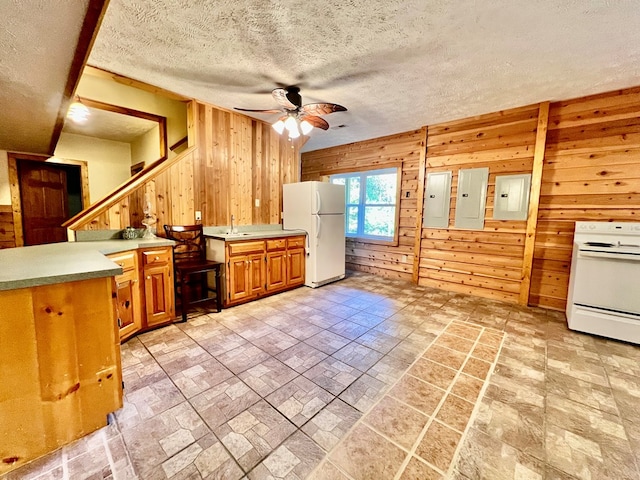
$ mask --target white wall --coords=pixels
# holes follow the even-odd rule
[[[128,143],[99,139],[76,134],[62,133],[55,151],[55,158],[82,160],[87,161],[88,167],[90,198],[91,203],[98,201],[112,190],[130,177],[131,157],[131,147]]]
[[[11,199],[9,183],[8,176],[8,161],[7,152],[3,150],[0,150],[0,205],[11,205]]]

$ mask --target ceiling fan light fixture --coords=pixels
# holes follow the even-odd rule
[[[282,134],[284,130],[285,126],[285,122],[280,119],[272,125],[273,129],[279,134]]]
[[[302,132],[303,135],[308,135],[313,129],[314,128],[312,124],[305,120],[300,121],[300,128]]]
[[[90,114],[89,109],[81,102],[79,97],[76,96],[76,99],[70,106],[67,113],[67,117],[74,122],[79,124],[83,124],[87,121]]]
[[[297,121],[295,117],[290,115],[287,118],[284,122],[284,125],[286,128],[290,133],[294,130],[298,131],[297,125]]]
[[[299,136],[300,138],[300,132],[296,124],[293,129],[289,130],[289,138],[292,139],[297,139]]]

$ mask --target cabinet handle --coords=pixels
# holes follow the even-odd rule
[[[145,278],[149,280],[151,279],[151,276],[149,275]]]
[[[157,255],[155,258],[156,261],[160,259],[159,255],[158,257]]]
[[[118,264],[120,265],[118,266],[124,267],[124,262],[122,262]]]

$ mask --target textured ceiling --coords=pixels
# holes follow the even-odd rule
[[[133,116],[89,107],[90,116],[87,122],[83,124],[79,124],[69,120],[65,121],[63,132],[116,141],[130,143],[149,131],[158,126],[157,122]]]
[[[48,153],[57,117],[62,105],[64,92],[89,0],[57,1],[27,0],[1,0],[0,8],[0,149],[36,153]]]

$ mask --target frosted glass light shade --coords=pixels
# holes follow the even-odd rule
[[[78,101],[71,104],[68,110],[67,117],[74,122],[82,124],[86,122],[90,114],[89,109],[83,104]]]
[[[302,134],[307,135],[312,131],[314,127],[313,126],[312,124],[305,120],[303,120],[300,124],[300,128],[302,132]]]
[[[276,121],[272,126],[277,133],[281,135],[284,130],[285,126],[285,123],[281,120]]]

